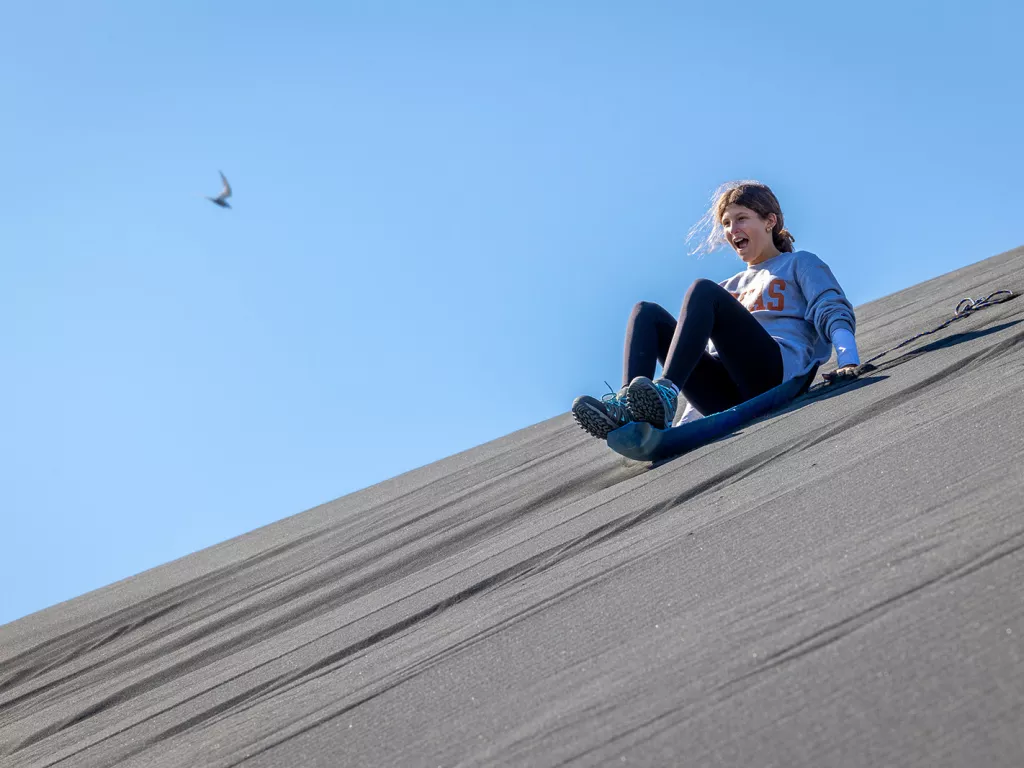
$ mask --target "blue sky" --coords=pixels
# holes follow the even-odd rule
[[[1024,11],[1012,3],[474,2],[97,2],[8,3],[0,22],[0,180],[0,338],[4,351],[0,393],[0,624],[566,411],[574,397],[619,379],[624,325],[631,306],[642,298],[675,309],[696,277],[727,278],[743,266],[733,254],[688,257],[684,238],[719,182],[756,177],[775,189],[798,244],[827,261],[857,304],[1023,244],[1021,133],[1024,111],[1017,50]],[[201,198],[219,191],[219,168],[232,180],[234,209],[225,212]]]

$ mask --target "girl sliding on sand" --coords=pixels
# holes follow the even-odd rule
[[[633,421],[644,421],[661,430],[672,425],[680,395],[687,401],[682,421],[726,410],[795,377],[805,375],[830,358],[833,345],[837,355],[837,370],[830,378],[854,375],[859,360],[855,339],[855,318],[852,306],[828,266],[813,253],[793,250],[794,238],[784,225],[780,204],[770,188],[757,182],[748,181],[723,184],[699,227],[711,226],[702,248],[712,249],[724,242],[734,249],[748,268],[720,284],[704,279],[696,280],[686,293],[678,320],[657,304],[642,301],[634,307],[627,326],[622,389],[601,399],[583,395],[574,401],[572,411],[579,425],[593,436],[604,439],[611,431]],[[659,361],[662,365],[662,377],[653,379]]]

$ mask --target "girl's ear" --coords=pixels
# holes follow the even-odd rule
[[[766,220],[770,226],[773,231],[778,222],[777,216],[773,213],[770,213]]]

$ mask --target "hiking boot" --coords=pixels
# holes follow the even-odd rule
[[[626,390],[626,401],[633,421],[644,421],[659,429],[666,429],[671,425],[675,415],[680,390],[668,379],[662,378],[652,381],[646,377],[637,377],[631,381]]]
[[[629,410],[625,401],[625,386],[617,393],[609,393],[599,400],[589,395],[579,396],[573,403],[572,412],[577,423],[591,435],[600,439],[605,439],[610,432],[632,421]]]

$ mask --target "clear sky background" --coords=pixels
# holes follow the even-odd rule
[[[624,325],[632,304],[646,298],[676,310],[689,283],[701,276],[723,280],[743,267],[735,254],[688,257],[685,237],[719,182],[756,177],[775,189],[797,244],[828,262],[856,305],[1023,244],[1024,101],[1019,50],[1024,9],[1011,2],[511,2],[241,2],[37,2],[0,7],[0,403],[0,624],[561,413],[579,393],[599,394],[620,377]],[[221,210],[201,197],[219,192],[219,168],[234,185],[233,210]]]

